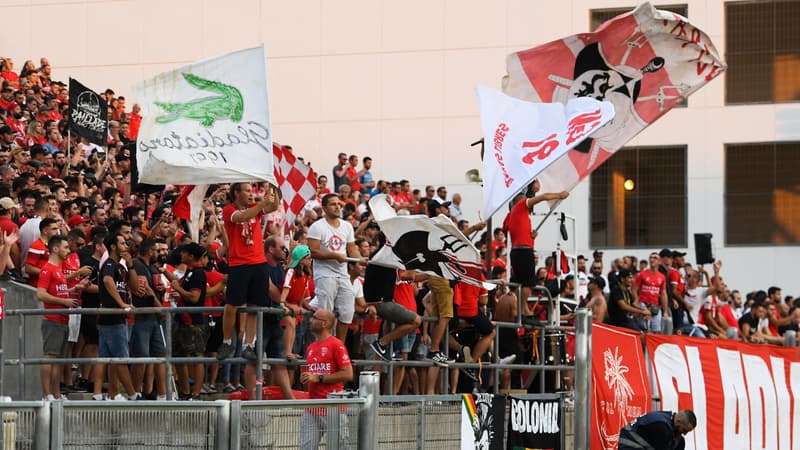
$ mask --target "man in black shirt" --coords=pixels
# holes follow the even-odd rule
[[[90,267],[89,283],[83,290],[81,294],[82,308],[99,308],[99,285],[100,259],[105,251],[104,240],[106,236],[104,233],[93,233],[91,243],[82,248],[90,250],[89,254],[79,260],[81,267]],[[96,315],[84,314],[81,318],[79,340],[79,348],[81,339],[83,343],[80,355],[83,358],[94,358],[98,356],[98,336]],[[85,363],[81,368],[81,374],[75,384],[78,389],[87,391],[91,389],[89,382],[94,365]]]
[[[618,271],[618,283],[612,288],[607,306],[608,316],[607,323],[611,325],[632,329],[638,331],[642,330],[631,316],[636,315],[640,315],[649,318],[651,314],[649,310],[639,307],[634,300],[631,289],[634,279],[633,273],[629,269],[623,268]]]
[[[144,288],[142,296],[132,291],[132,298],[134,307],[162,307],[157,295],[155,280],[161,285],[161,273],[153,265],[156,255],[155,251],[156,241],[151,239],[144,239],[139,246],[139,257],[133,259],[132,271],[136,272],[140,285]],[[164,357],[166,353],[159,314],[137,314],[131,333],[131,352],[134,357]],[[166,399],[165,368],[164,364],[156,364],[153,368],[158,385],[158,395]],[[146,365],[136,363],[133,367],[133,384],[137,390],[142,388]],[[152,388],[152,383],[149,388],[141,390],[149,395]]]
[[[167,271],[163,272],[169,280],[172,287],[179,296],[178,307],[204,307],[207,285],[206,273],[200,261],[205,251],[203,247],[194,242],[181,246],[178,250],[181,256],[181,261],[187,268],[182,278],[178,279],[175,275]],[[200,357],[204,354],[209,333],[206,315],[201,313],[178,313],[176,317],[173,335],[173,355],[181,357]],[[176,365],[176,369],[180,383],[180,388],[179,398],[183,400],[198,400],[204,379],[205,367],[202,363]],[[194,384],[190,390],[189,381],[190,369]]]
[[[129,310],[133,307],[130,303],[129,284],[139,283],[135,273],[129,273],[126,267],[132,267],[132,261],[125,238],[120,233],[114,233],[107,237],[104,243],[109,255],[100,270],[99,299],[101,308]],[[99,339],[99,357],[129,358],[129,348],[128,331],[125,314],[98,315],[97,324]],[[142,396],[134,390],[129,370],[127,364],[115,364],[111,366],[108,390],[108,398],[116,400],[126,400],[119,392],[119,381],[123,384],[130,400],[135,400]],[[94,399],[101,400],[106,364],[99,364],[95,367],[94,376]],[[125,266],[120,262],[125,261]]]

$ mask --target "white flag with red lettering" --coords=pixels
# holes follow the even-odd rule
[[[542,172],[539,178],[543,189],[549,192],[569,191],[641,131],[691,94],[722,73],[726,67],[708,35],[678,14],[656,9],[648,3],[643,3],[631,12],[613,18],[600,26],[595,32],[570,36],[533,48],[510,54],[507,58],[507,75],[503,80],[503,91],[513,97],[534,102],[555,103],[579,97],[588,97],[613,102],[616,117],[606,126]]]
[[[286,216],[287,227],[291,225],[308,201],[315,197],[317,188],[316,180],[310,166],[299,160],[291,151],[278,144],[273,144],[274,168],[274,176],[281,190],[283,204]]]
[[[612,119],[615,113],[612,103],[586,97],[571,99],[566,105],[559,103],[534,103],[513,98],[493,89],[477,86],[476,91],[478,99],[485,144],[485,152],[483,158],[484,186],[484,217],[490,217],[504,204],[531,182],[537,175]]]

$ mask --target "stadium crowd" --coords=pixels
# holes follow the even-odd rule
[[[514,200],[504,225],[488,231],[484,222],[472,224],[464,218],[459,193],[448,193],[447,186],[413,188],[408,180],[390,181],[373,175],[372,158],[340,153],[331,172],[317,171],[317,194],[292,223],[287,223],[277,190],[261,182],[214,185],[207,191],[199,240],[192,242],[186,221],[172,213],[181,189],[167,185],[156,190],[132,189],[131,159],[142,118],[137,104],[130,106],[110,88],[100,95],[108,103],[108,142],[101,147],[69,132],[68,92],[64,83],[52,80],[48,59],[26,62],[18,73],[11,58],[1,58],[2,92],[0,96],[0,269],[4,277],[33,285],[45,309],[193,306],[224,306],[224,313],[175,314],[172,355],[192,357],[215,356],[218,364],[178,364],[174,371],[180,400],[193,400],[204,394],[246,390],[252,399],[256,384],[255,315],[237,312],[240,305],[280,307],[284,314],[265,316],[262,337],[267,357],[307,362],[272,366],[267,377],[289,399],[305,385],[314,398],[353,383],[350,359],[429,361],[428,366],[394,365],[393,385],[382,388],[392,394],[441,392],[440,370],[458,360],[479,366],[451,371],[451,392],[489,389],[493,378],[481,365],[571,360],[572,337],[559,341],[561,355],[539,355],[536,330],[497,328],[496,322],[515,322],[518,314],[543,322],[546,309],[541,287],[562,298],[562,321],[572,322],[576,306],[591,308],[595,320],[644,332],[668,331],[693,336],[780,344],[800,326],[800,302],[776,288],[743,294],[728,285],[720,260],[708,268],[689,264],[682,252],[664,249],[639,262],[634,255],[614,260],[605,268],[602,250],[594,252],[591,260],[579,255],[573,271],[557,269],[555,253],[539,259],[529,213],[538,202],[567,198],[567,193],[539,193],[538,181]],[[386,241],[369,210],[369,198],[384,193],[398,214],[446,215],[492,262],[484,267],[485,279],[509,280],[522,286],[523,311],[517,311],[517,293],[501,280],[493,291],[412,271],[388,269],[367,263]],[[43,355],[47,358],[80,357],[162,357],[166,351],[162,315],[46,315],[42,322]],[[165,399],[167,382],[164,365],[45,364],[41,369],[44,398],[58,398],[68,391],[92,392],[95,399]],[[503,388],[523,386],[522,371],[503,369],[500,378]],[[241,356],[249,363],[225,362],[231,356]],[[492,348],[497,333],[501,348]]]

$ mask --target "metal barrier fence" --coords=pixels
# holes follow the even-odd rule
[[[359,413],[365,402],[362,398],[349,399],[282,401],[257,401],[247,402],[220,400],[209,402],[96,402],[92,401],[18,402],[0,403],[0,410],[3,416],[2,449],[46,449],[137,448],[218,449],[293,449],[299,447],[301,438],[312,430],[300,426],[305,423],[304,416],[321,417],[322,448],[331,449],[372,448],[359,445]]]
[[[437,396],[399,396],[379,398],[377,373],[363,373],[362,386],[356,398],[336,398],[324,400],[277,401],[151,402],[106,402],[78,401],[0,402],[0,412],[5,420],[0,439],[3,449],[27,449],[31,450],[113,448],[120,449],[143,448],[220,449],[294,449],[300,447],[300,440],[309,436],[321,435],[320,447],[329,450],[418,449],[422,450],[459,448],[461,439],[461,397],[457,395]],[[568,444],[570,437],[570,417],[562,414],[562,427]],[[523,399],[548,399],[554,395],[519,395]]]

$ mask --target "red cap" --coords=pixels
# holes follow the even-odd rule
[[[68,225],[70,228],[74,228],[78,225],[91,221],[87,218],[83,217],[79,215],[75,215],[68,220]]]

